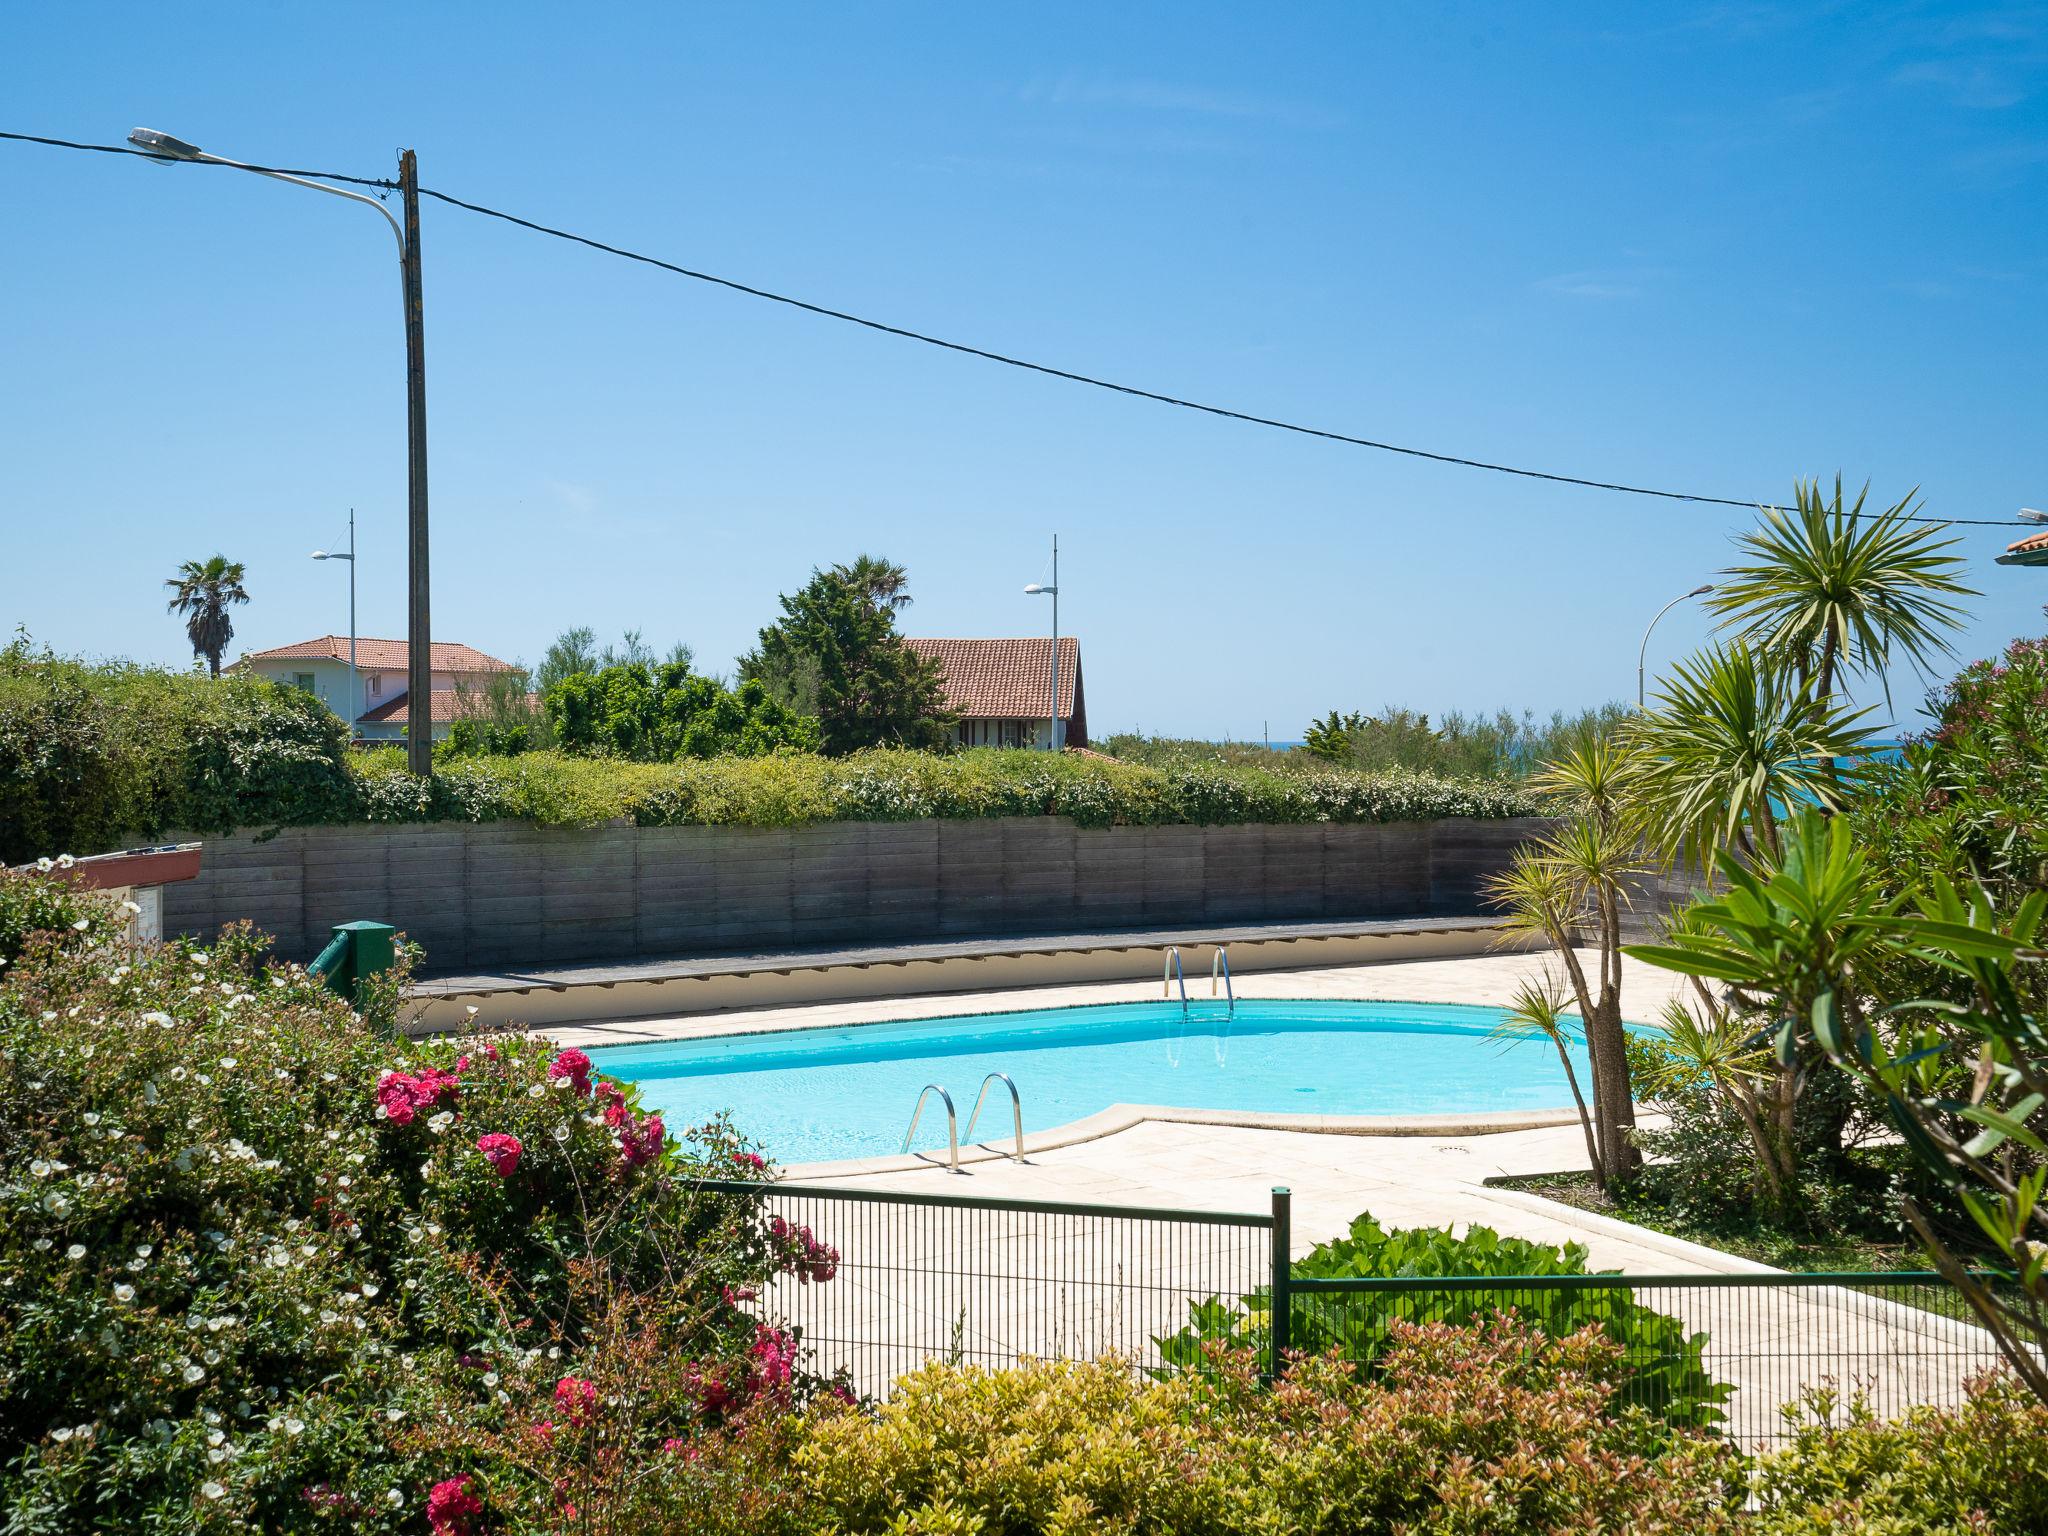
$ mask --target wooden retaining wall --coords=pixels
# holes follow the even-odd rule
[[[165,890],[164,931],[207,935],[243,917],[276,936],[279,957],[310,959],[335,923],[364,917],[393,923],[426,948],[430,971],[728,952],[760,952],[943,936],[1019,935],[1201,923],[1460,915],[1484,912],[1478,885],[1545,823],[1535,818],[1352,825],[1275,825],[1082,828],[1061,817],[832,824],[783,829],[702,827],[565,830],[510,823],[327,827],[207,839],[201,876]]]

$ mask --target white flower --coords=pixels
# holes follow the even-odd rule
[[[33,1176],[37,1178],[47,1178],[53,1170],[53,1165],[47,1160],[38,1158],[31,1161],[30,1170]]]
[[[153,1025],[165,1029],[172,1028],[173,1020],[169,1014],[159,1011],[153,1011],[142,1016],[139,1022],[144,1026]],[[182,1070],[177,1075],[182,1076]]]
[[[403,1503],[403,1495],[398,1488],[394,1487],[387,1490],[385,1501],[389,1507],[396,1509],[401,1507]],[[397,1417],[395,1410],[391,1417]]]
[[[301,1434],[306,1427],[303,1421],[291,1416],[284,1421],[284,1427],[287,1433],[295,1436]]]
[[[531,1098],[537,1098],[543,1096],[545,1091],[541,1084],[535,1083],[528,1088],[527,1092],[527,1096]]]
[[[361,1295],[367,1299],[373,1298],[379,1294],[379,1287],[375,1283],[365,1282],[361,1288]]]
[[[482,1379],[484,1386],[494,1388],[497,1386],[500,1379],[498,1373],[492,1371],[485,1373]]]
[[[189,1384],[195,1384],[204,1379],[206,1372],[201,1366],[194,1364],[186,1367],[183,1373],[183,1379]]]
[[[99,1124],[102,1117],[98,1112],[86,1112],[82,1117],[83,1123],[88,1126],[95,1126]]]
[[[90,917],[81,917],[70,926],[75,931],[86,931],[90,926]]]
[[[225,1496],[226,1490],[222,1484],[217,1481],[210,1480],[202,1484],[200,1492],[209,1500],[217,1500]]]
[[[556,1124],[551,1133],[554,1139],[559,1143],[565,1143],[570,1139],[571,1131],[570,1125],[566,1121]]]
[[[67,870],[75,866],[77,861],[74,856],[68,853],[60,853],[56,858],[56,867]]]
[[[232,1070],[236,1068],[238,1064],[238,1058],[231,1056],[223,1056],[220,1060],[219,1064],[225,1070]]]
[[[53,1246],[53,1240],[47,1237],[42,1237],[35,1240],[32,1246],[36,1252],[46,1252]]]
[[[67,1258],[73,1261],[82,1260],[86,1255],[87,1250],[83,1244],[73,1243],[67,1248],[66,1253]]]
[[[430,1117],[428,1122],[429,1128],[434,1134],[442,1134],[453,1124],[455,1117],[452,1111],[443,1110]]]
[[[35,862],[36,869],[41,873],[49,873],[55,866],[52,860],[47,857],[39,857]]]

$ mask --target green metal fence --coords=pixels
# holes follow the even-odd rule
[[[1749,1446],[1789,1435],[1781,1409],[1815,1388],[1862,1394],[1874,1412],[1890,1418],[1917,1404],[1959,1403],[1969,1378],[2001,1364],[1996,1344],[1949,1285],[1934,1273],[1306,1277],[1292,1261],[1291,1197],[1275,1189],[1269,1211],[1230,1213],[778,1184],[764,1192],[767,1217],[807,1227],[841,1254],[836,1279],[820,1286],[783,1277],[761,1295],[763,1311],[799,1329],[820,1371],[844,1371],[863,1394],[884,1395],[899,1375],[935,1359],[1005,1366],[1021,1356],[1087,1358],[1114,1352],[1146,1371],[1201,1367],[1204,1336],[1257,1346],[1275,1371],[1290,1352],[1340,1350],[1369,1370],[1399,1322],[1475,1323],[1509,1312],[1553,1335],[1596,1324],[1621,1347],[1628,1374],[1620,1397],[1680,1423],[1713,1428]],[[762,1185],[710,1182],[705,1190],[762,1195]]]

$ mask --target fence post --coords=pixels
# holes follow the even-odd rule
[[[1285,1355],[1291,1345],[1291,1192],[1287,1186],[1275,1186],[1271,1192],[1271,1304],[1269,1377],[1277,1379],[1284,1370]]]

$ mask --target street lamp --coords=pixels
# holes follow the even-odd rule
[[[1710,593],[1715,590],[1712,584],[1702,584],[1694,589],[1673,599],[1661,608],[1645,630],[1639,653],[1638,672],[1638,711],[1643,711],[1645,700],[1644,670],[1647,647],[1651,633],[1664,615],[1681,602]]]
[[[431,666],[427,473],[424,386],[423,304],[420,259],[417,165],[413,150],[401,151],[399,185],[403,202],[403,226],[378,199],[313,180],[206,153],[193,144],[155,130],[137,127],[128,134],[129,143],[165,162],[177,161],[228,166],[376,208],[392,229],[399,253],[407,355],[408,433],[408,692],[412,719],[425,725],[407,732],[408,768],[421,777],[431,776]]]
[[[1059,709],[1059,692],[1058,555],[1057,536],[1055,534],[1052,547],[1052,582],[1048,584],[1030,583],[1023,590],[1028,595],[1044,595],[1052,597],[1051,698],[1049,721],[1051,750],[1056,752],[1061,749],[1063,735],[1062,722]]]
[[[348,562],[350,622],[349,635],[349,681],[346,714],[347,728],[351,745],[355,738],[354,727],[360,712],[358,699],[356,593],[355,515],[352,507],[349,514],[349,547],[347,553],[315,550],[310,557],[316,561],[339,560]]]

